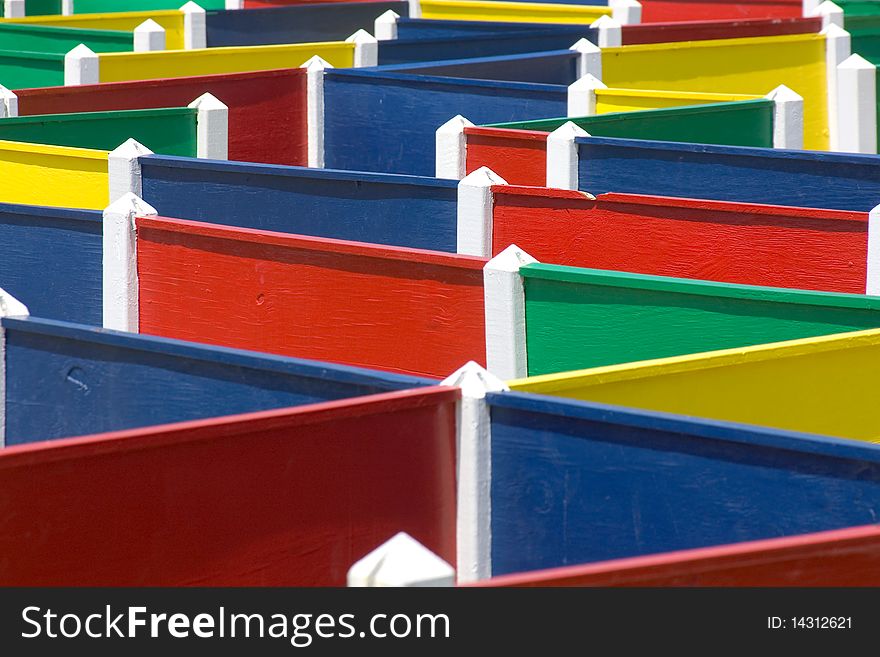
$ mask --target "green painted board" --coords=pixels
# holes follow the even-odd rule
[[[593,136],[713,144],[734,146],[773,147],[773,122],[774,102],[764,99],[752,100],[628,112],[612,113],[576,118],[558,118],[499,124],[494,124],[490,127],[551,132],[570,120]]]
[[[96,52],[127,52],[133,50],[133,32],[97,30],[16,24],[0,24],[0,42],[5,50],[65,54],[80,44],[84,44]]]
[[[869,0],[835,0],[835,4],[842,8],[845,16],[845,20],[850,16],[876,16],[880,15],[880,3]]]
[[[62,0],[26,0],[25,7],[25,16],[48,15],[58,15],[62,13]]]
[[[10,89],[15,89],[50,86],[59,86],[64,84],[64,54],[0,50],[0,83]]]
[[[97,13],[130,12],[160,10],[175,10],[180,8],[186,1],[180,0],[74,0],[74,14]],[[198,0],[197,4],[206,10],[225,10],[225,0]]]
[[[537,264],[523,267],[525,295],[528,366],[529,376],[665,357],[880,327],[880,298],[858,295],[826,293],[729,284]]]
[[[197,110],[190,108],[164,108],[156,109],[30,116],[0,119],[0,140],[6,140],[105,150],[113,150],[129,138],[133,138],[158,154],[192,157],[197,156]]]

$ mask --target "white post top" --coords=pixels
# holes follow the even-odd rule
[[[469,361],[441,382],[440,386],[448,386],[461,388],[464,397],[483,398],[489,392],[509,391],[507,384],[474,361]]]
[[[205,9],[203,8],[194,1],[190,0],[180,7],[179,10],[184,13],[206,13]]]
[[[335,68],[331,64],[318,55],[314,55],[299,67],[304,68],[308,71],[316,71]]]
[[[438,587],[455,586],[455,569],[406,533],[401,532],[354,564],[349,570],[347,579],[349,587]]]
[[[482,166],[477,169],[463,178],[460,183],[466,185],[474,187],[488,187],[496,185],[508,185],[507,181],[486,166]]]
[[[29,316],[29,311],[25,304],[21,302],[12,295],[0,288],[0,317],[14,317]]]
[[[518,273],[520,268],[527,265],[539,262],[526,252],[516,245],[512,244],[488,261],[484,268],[499,271],[514,273]]]

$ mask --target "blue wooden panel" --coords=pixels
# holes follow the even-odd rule
[[[150,156],[141,159],[144,198],[164,216],[249,228],[452,252],[456,250],[457,181],[439,179],[230,162],[206,161],[174,157]]]
[[[880,156],[658,142],[609,138],[578,138],[579,160],[579,188],[595,194],[607,192],[634,193],[859,211],[868,211],[880,202]]]
[[[519,393],[490,395],[492,442],[492,558],[494,575],[609,559],[805,533],[876,522],[880,511],[880,445],[698,420]]]
[[[332,41],[342,41],[361,28],[373,33],[375,19],[389,9],[408,17],[408,3],[402,1],[380,2],[349,2],[270,8],[253,11],[232,10],[207,12],[206,21],[207,46],[211,47],[226,46],[240,46]]]
[[[424,38],[420,37],[383,41],[379,41],[379,65],[389,65],[403,63],[472,58],[561,50],[568,50],[579,38],[592,36],[587,26],[575,26],[580,31],[516,31],[501,33],[467,33],[437,38]]]
[[[319,402],[437,384],[430,380],[304,360],[294,359],[98,329],[45,319],[2,319],[6,337],[6,444],[13,445],[48,439]]]
[[[494,82],[349,70],[327,71],[324,82],[325,104],[325,164],[331,168],[364,171],[389,172],[431,176],[435,169],[435,130],[458,113],[477,124],[492,123],[564,115],[567,108],[567,87],[508,82]]]
[[[579,54],[566,48],[558,50],[488,57],[479,57],[467,59],[458,58],[445,61],[431,61],[385,66],[372,69],[386,73],[394,72],[398,73],[482,80],[490,80],[567,86],[577,80]]]
[[[592,30],[586,25],[539,23],[525,23],[493,21],[442,20],[432,19],[402,18],[397,22],[399,40],[445,38],[458,36],[473,37],[492,34],[542,32],[578,35],[575,39],[583,37],[596,44],[598,37],[597,30]]]
[[[50,318],[97,325],[102,324],[102,212],[85,210],[71,210],[20,205],[0,204],[0,286],[27,305],[32,314]]]

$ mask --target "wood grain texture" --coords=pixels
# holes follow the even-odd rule
[[[828,148],[828,130],[825,37],[817,33],[745,39],[725,39],[681,43],[637,45],[602,49],[602,81],[610,87],[720,92],[764,95],[783,83],[804,97],[804,148],[822,151]]]
[[[638,557],[503,576],[467,585],[473,587],[550,587],[625,586],[671,587],[694,586],[706,587],[779,586],[864,587],[880,585],[880,529],[875,525],[824,532]]]
[[[546,183],[546,141],[547,133],[528,130],[519,130],[476,127],[464,129],[466,144],[466,170],[468,174],[485,165],[511,184],[537,186],[543,187]]]
[[[482,80],[504,81],[566,86],[577,80],[579,54],[571,50],[567,46],[563,49],[545,52],[535,52],[463,59],[459,56],[445,61],[423,61],[413,63],[383,66],[381,72]]]
[[[270,409],[323,402],[431,385],[432,381],[386,373],[145,336],[44,319],[7,319],[2,320],[6,339],[6,436],[8,445]]]
[[[611,192],[647,194],[868,212],[877,204],[880,193],[878,170],[880,159],[875,156],[704,145],[678,144],[606,138],[578,138],[579,189],[596,194]]]
[[[708,353],[522,380],[512,383],[511,387],[519,390],[680,414],[874,442],[880,440],[874,409],[871,384],[880,354],[880,334],[872,330]]]
[[[163,214],[181,218],[241,227],[450,252],[456,252],[457,208],[457,181],[407,176],[235,163],[198,161],[190,159],[151,156],[141,159],[145,199]]]
[[[492,562],[495,575],[815,532],[874,523],[880,502],[880,446],[664,415],[518,393],[489,394],[492,428]]]
[[[0,481],[5,492],[0,507],[5,521],[0,546],[6,557],[0,567],[0,580],[18,585],[238,586],[343,586],[349,565],[397,531],[406,531],[447,561],[455,562],[455,389],[435,388],[417,392],[400,392],[361,399],[80,438],[5,450],[0,459]]]
[[[521,268],[524,279],[528,373],[534,375],[623,363],[880,327],[880,299],[874,297],[760,287],[537,264]]]
[[[715,0],[644,0],[642,11],[642,23],[649,23],[671,21],[746,18],[781,18],[802,16],[802,5],[795,0],[751,0],[732,2],[719,2]]]
[[[17,91],[21,116],[73,112],[90,112],[185,106],[206,92],[213,94],[229,107],[229,159],[287,165],[307,165],[306,76],[302,69],[281,70],[194,77],[62,87],[35,88]]]
[[[325,73],[325,165],[329,168],[433,176],[435,164],[435,129],[457,114],[461,114],[476,124],[510,121],[542,116],[563,115],[567,106],[567,89],[561,86],[508,82],[499,82],[348,70]]]
[[[539,261],[554,264],[745,284],[861,294],[865,293],[867,261],[867,215],[862,213],[606,193],[591,201],[580,192],[501,186],[494,188],[492,255],[515,243]]]
[[[140,330],[144,333],[419,375],[445,377],[470,359],[485,363],[485,336],[482,275],[483,259],[226,227],[164,218],[137,218]]]
[[[622,37],[623,45],[734,38],[744,38],[793,34],[818,33],[823,25],[821,17],[801,17],[793,14],[789,17],[759,18],[749,19],[729,18],[718,20],[711,17],[706,20],[694,20],[691,14],[670,17],[671,22],[658,22],[654,21],[622,26]],[[643,15],[650,10],[652,3],[643,3]],[[686,16],[688,20],[680,20]],[[712,3],[713,8],[718,3]]]

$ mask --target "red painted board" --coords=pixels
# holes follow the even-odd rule
[[[849,587],[880,586],[880,527],[874,525],[791,537],[773,539],[624,559],[498,577],[469,585],[479,587],[560,587],[605,586],[648,587],[729,586],[792,586]]]
[[[487,166],[509,183],[515,185],[544,186],[546,182],[546,142],[548,133],[532,131],[474,127],[464,129],[466,144],[466,172],[469,174],[482,166]]]
[[[663,23],[646,23],[622,26],[622,41],[624,45],[735,38],[740,38],[812,33],[818,33],[822,27],[822,19],[818,17],[797,17],[789,18],[732,19],[703,21],[691,21]]]
[[[779,17],[800,17],[803,13],[801,0],[743,0],[720,2],[716,0],[642,0],[642,23],[686,21],[700,21],[718,19],[766,18]]]
[[[343,585],[350,565],[399,531],[406,531],[451,563],[455,558],[455,406],[460,392],[450,388],[430,388],[306,406],[13,447],[0,452],[0,555],[0,582],[7,586],[283,586]]]
[[[244,229],[165,218],[138,218],[138,271],[140,290],[140,329],[143,333],[334,362],[444,378],[469,360],[485,363],[482,258]]]
[[[865,294],[867,261],[867,213],[863,213],[607,193],[591,201],[583,192],[523,187],[494,186],[493,255],[514,243],[544,263],[755,285]]]
[[[204,93],[211,93],[229,107],[229,159],[272,164],[307,166],[307,95],[305,70],[301,69],[256,72],[154,80],[18,90],[20,115],[30,115],[186,106]]]

